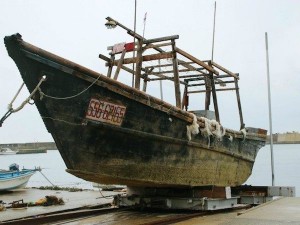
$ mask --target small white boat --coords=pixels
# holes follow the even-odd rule
[[[17,153],[19,151],[14,151],[9,148],[1,148],[0,151],[0,155],[13,155]]]
[[[12,190],[25,188],[30,178],[37,170],[38,169],[25,169],[19,170],[18,168],[20,167],[16,164],[12,164],[9,169],[10,170],[0,170],[0,191],[7,191]]]

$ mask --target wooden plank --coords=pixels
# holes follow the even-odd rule
[[[210,66],[206,64],[202,61],[198,59],[186,52],[176,47],[175,50],[177,52],[183,56],[196,63],[204,68],[209,71],[217,75],[219,75],[219,72],[215,70]]]
[[[154,60],[163,59],[172,58],[172,52],[167,52],[163,53],[160,53],[148,55],[142,57],[142,61],[150,61]],[[123,60],[123,64],[137,63],[138,59],[137,57],[133,57],[131,58],[126,58]],[[113,65],[117,65],[119,61],[120,60],[115,60],[113,64]]]
[[[237,79],[239,79],[239,76],[236,74],[230,71],[225,68],[214,62],[211,62],[213,66],[217,67],[217,68],[233,77]]]

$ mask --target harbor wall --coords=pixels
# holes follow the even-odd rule
[[[288,132],[286,133],[281,134],[279,133],[273,134],[273,143],[276,144],[300,144],[300,133],[298,132]],[[268,136],[268,138],[267,142],[270,143],[270,136]]]
[[[55,142],[35,142],[33,143],[16,143],[0,144],[0,148],[9,148],[12,150],[16,151],[16,150],[26,152],[38,151],[57,150],[57,148]]]

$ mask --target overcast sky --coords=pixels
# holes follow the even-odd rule
[[[300,1],[292,0],[227,0],[217,1],[216,29],[214,61],[232,71],[240,74],[240,91],[244,117],[246,126],[257,127],[269,129],[265,39],[265,33],[268,31],[272,101],[273,133],[292,131],[300,131],[300,25]],[[25,41],[101,73],[107,73],[103,62],[98,59],[99,52],[107,55],[107,46],[133,39],[121,29],[107,30],[104,25],[106,16],[110,16],[129,27],[133,28],[134,18],[134,0],[91,0],[87,1],[79,0],[0,0],[0,37],[16,33],[20,33]],[[176,45],[200,59],[211,59],[214,1],[204,0],[137,0],[137,33],[143,33],[143,16],[147,11],[147,17],[145,33],[145,38],[152,38],[178,34],[180,37]],[[23,110],[10,116],[0,129],[0,143],[52,141],[52,136],[48,134],[35,106],[27,105]],[[10,102],[21,84],[22,80],[16,66],[7,53],[3,41],[0,41],[0,116],[4,115]],[[226,128],[239,129],[239,119],[234,95],[218,93],[221,122]],[[13,107],[17,107],[29,94],[25,87]],[[128,77],[120,75],[124,82]],[[174,93],[164,93],[165,97]],[[150,91],[157,93],[157,88]]]

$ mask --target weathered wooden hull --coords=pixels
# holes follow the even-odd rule
[[[32,93],[44,74],[47,79],[39,86],[42,93],[38,91],[32,97],[48,130],[52,135],[67,167],[68,172],[86,180],[104,184],[118,184],[134,186],[204,186],[208,185],[229,186],[239,185],[245,182],[250,175],[257,152],[265,143],[266,134],[248,133],[245,141],[242,133],[228,130],[222,140],[210,136],[210,145],[207,138],[200,134],[193,136],[190,142],[187,138],[187,126],[193,122],[193,115],[176,107],[123,84],[24,42],[19,35],[5,37],[5,43],[9,54],[17,65],[28,90]],[[105,108],[99,109],[100,104],[104,107],[113,107],[115,111],[105,112]],[[51,97],[61,97],[74,96],[70,98],[60,99]],[[232,136],[233,140],[228,139]]]

